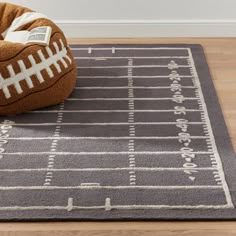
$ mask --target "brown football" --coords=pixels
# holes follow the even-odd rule
[[[0,115],[16,114],[57,104],[65,100],[71,93],[75,85],[77,71],[74,59],[63,32],[50,20],[39,13],[34,12],[26,8],[7,3],[0,3],[0,91]],[[26,30],[30,30],[40,26],[51,26],[52,32],[49,46],[42,46],[35,44],[27,44],[15,43],[4,41],[4,37],[9,30],[17,31]]]

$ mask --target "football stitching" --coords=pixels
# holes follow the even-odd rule
[[[42,90],[36,90],[38,91],[28,93],[24,96],[19,98],[18,99],[13,101],[14,102],[9,102],[8,104],[4,105],[0,105],[0,109],[5,107],[9,107],[7,106],[12,105],[23,100],[24,99],[25,99],[33,95],[37,94],[41,94],[41,92],[44,92],[49,89],[56,85],[68,75],[73,72],[74,69],[72,67],[72,69],[65,73],[66,74],[60,75],[62,76],[58,79],[54,81],[54,83],[49,86],[49,87],[41,89]]]
[[[46,82],[45,81],[41,73],[42,70],[45,70],[50,78],[54,78],[54,74],[50,66],[54,65],[58,73],[63,72],[58,62],[61,62],[65,69],[69,66],[72,62],[71,58],[67,55],[68,53],[67,49],[64,45],[61,39],[59,41],[61,45],[61,50],[56,42],[53,42],[53,46],[56,52],[54,55],[51,48],[47,46],[46,49],[49,57],[45,59],[44,53],[43,55],[42,50],[38,50],[37,53],[40,59],[40,63],[36,63],[36,62],[32,54],[28,55],[28,58],[31,64],[31,68],[26,68],[25,64],[23,60],[18,60],[17,62],[19,66],[21,71],[16,74],[12,65],[11,64],[6,67],[8,71],[10,76],[9,78],[4,79],[0,72],[0,89],[2,89],[6,99],[12,98],[8,87],[13,84],[18,94],[24,93],[23,92],[20,82],[25,80],[27,84],[30,89],[35,88],[32,81],[31,76],[35,75],[40,83]],[[69,62],[68,66],[67,60]]]

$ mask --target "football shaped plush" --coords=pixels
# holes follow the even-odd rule
[[[63,32],[50,20],[45,16],[39,13],[34,12],[29,9],[6,3],[0,3],[0,92],[0,115],[16,114],[36,109],[58,104],[67,98],[71,94],[76,82],[76,65]],[[50,26],[52,30],[49,46],[42,46],[35,44],[30,44],[15,43],[4,41],[5,36],[10,32],[26,30],[28,31],[41,26]]]

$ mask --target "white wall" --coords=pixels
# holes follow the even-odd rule
[[[138,37],[173,36],[177,37],[186,36],[206,37],[211,36],[236,36],[236,0],[7,0],[10,2],[27,6],[35,10],[42,12],[50,17],[58,23],[66,32],[68,36],[73,37]]]

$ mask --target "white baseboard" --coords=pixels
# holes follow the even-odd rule
[[[67,37],[76,37],[80,38],[95,37],[99,38],[108,37],[112,38],[117,37],[236,37],[236,20],[221,20],[223,21],[215,20],[176,20],[178,21],[170,20],[172,21],[164,20],[163,21],[157,20],[121,20],[97,21],[93,20],[83,21],[79,20],[67,21],[57,20],[55,21],[62,29],[65,33]]]

